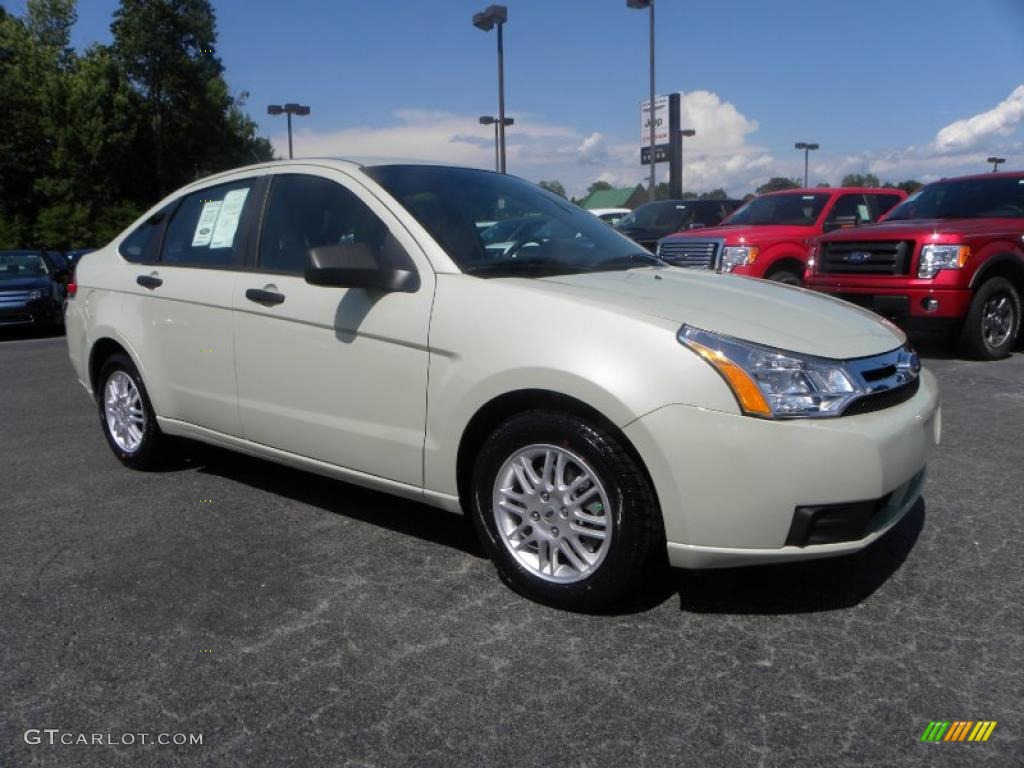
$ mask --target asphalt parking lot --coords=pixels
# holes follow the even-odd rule
[[[122,468],[105,445],[93,405],[72,374],[63,338],[24,339],[7,333],[0,343],[0,765],[383,765],[747,766],[1024,765],[1024,514],[1024,353],[994,364],[949,359],[938,346],[925,355],[944,388],[943,444],[932,461],[923,504],[877,545],[854,557],[815,563],[715,572],[677,572],[612,616],[574,616],[529,603],[502,586],[458,516],[216,449],[187,444],[180,464],[146,475]],[[74,734],[202,734],[202,745],[83,744],[26,744],[29,728]],[[998,720],[988,743],[921,743],[919,738],[930,720]]]

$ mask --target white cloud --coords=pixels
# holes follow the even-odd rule
[[[1021,84],[1004,100],[991,109],[964,119],[958,120],[944,127],[937,134],[933,145],[940,151],[952,151],[973,148],[984,141],[990,141],[993,137],[1009,135],[1024,119],[1024,84]]]

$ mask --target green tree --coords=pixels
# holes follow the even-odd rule
[[[563,185],[559,181],[555,180],[548,181],[542,180],[537,184],[541,187],[564,198],[567,197],[566,191]]]
[[[792,179],[784,177],[772,177],[769,181],[758,187],[755,191],[757,195],[764,194],[770,192],[799,188],[801,184]]]
[[[246,162],[272,158],[269,142],[255,138],[255,124],[243,113],[244,101],[232,97],[223,76],[224,66],[214,52],[216,43],[215,16],[208,0],[121,0],[112,25],[114,55],[141,96],[147,139],[142,145],[152,147],[143,154],[142,178],[153,178],[146,198],[153,199],[193,178]]]
[[[917,180],[911,179],[900,182],[895,185],[898,189],[902,190],[908,194],[912,194],[924,185],[923,183]]]
[[[608,190],[612,189],[612,185],[608,181],[599,180],[590,184],[587,190],[588,195],[596,191],[601,191]]]
[[[871,173],[865,174],[848,174],[842,178],[841,187],[881,187],[880,179],[875,175]]]
[[[720,187],[700,194],[700,199],[728,199],[729,197],[728,193],[722,188]]]

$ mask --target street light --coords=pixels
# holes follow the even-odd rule
[[[804,150],[805,154],[805,162],[804,185],[805,189],[808,185],[808,172],[809,152],[815,150],[819,149],[819,144],[815,143],[797,142],[794,147],[799,150]]]
[[[498,73],[499,111],[496,126],[499,137],[499,158],[498,169],[500,173],[506,173],[505,128],[511,122],[506,122],[504,111],[503,39],[503,27],[507,20],[507,7],[502,5],[490,5],[482,12],[474,14],[472,21],[474,26],[483,31],[490,31],[496,24],[497,28]]]
[[[499,119],[493,116],[480,116],[479,123],[483,125],[488,125],[493,124],[495,132],[495,155],[496,171],[500,171],[499,144]],[[514,118],[506,117],[503,124],[507,126],[514,124]]]
[[[997,172],[999,165],[1006,162],[1006,158],[996,157],[987,157],[987,162],[993,163],[993,173]]]
[[[683,138],[690,137],[694,137],[696,133],[695,129],[682,129],[680,132],[681,137],[680,142],[680,189],[685,192],[685,186],[683,182],[684,173],[683,152],[684,143]]]
[[[269,105],[267,111],[269,115],[279,115],[283,113],[287,114],[289,159],[293,159],[292,134],[292,115],[305,116],[310,114],[310,107],[293,103],[287,103],[283,105]]]
[[[653,0],[625,0],[628,8],[640,10],[649,9],[649,47],[650,89],[649,118],[650,130],[649,134],[650,152],[649,198],[652,202],[655,198],[656,173],[655,152],[655,123],[654,119],[655,105],[655,28],[654,5]]]

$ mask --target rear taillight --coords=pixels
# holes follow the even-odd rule
[[[72,281],[68,283],[66,287],[67,293],[67,298],[75,298],[77,291],[77,283]]]

